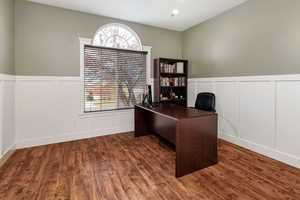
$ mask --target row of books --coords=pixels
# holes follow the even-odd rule
[[[162,94],[161,92],[160,96],[160,100],[162,101],[175,100],[184,100],[184,96],[181,94],[176,94],[176,93],[171,91],[171,92],[167,94]]]
[[[184,100],[183,96],[180,97],[176,96],[173,98],[174,97],[169,98],[171,97],[161,97],[160,100],[162,101],[166,101],[179,100]]]
[[[160,72],[163,73],[184,73],[184,63],[182,62],[178,62],[173,64],[164,63],[160,63]]]
[[[160,85],[163,86],[185,86],[186,78],[184,77],[171,78],[167,78],[161,77],[160,80]]]

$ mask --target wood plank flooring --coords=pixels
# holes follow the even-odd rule
[[[142,200],[146,199],[153,200],[207,200],[246,200],[251,199],[300,200],[300,170],[263,156],[223,141],[219,141],[219,164],[183,177],[178,179],[174,178],[175,170],[175,153],[172,148],[154,136],[135,138],[132,133],[111,135],[71,142],[43,146],[18,150],[0,169],[0,200],[108,200]]]

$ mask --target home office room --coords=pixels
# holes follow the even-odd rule
[[[151,200],[168,199],[185,200],[274,200],[300,200],[300,126],[298,120],[300,116],[300,61],[299,57],[300,41],[300,2],[296,0],[139,0],[87,0],[83,1],[61,0],[0,0],[0,199],[7,200]]]

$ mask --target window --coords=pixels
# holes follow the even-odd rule
[[[135,32],[128,27],[124,25],[120,24],[109,24],[100,28],[95,35],[93,43],[94,45],[101,46],[126,49],[138,50],[142,50],[142,47],[141,42],[139,38]]]
[[[146,82],[146,52],[141,51],[142,47],[139,39],[133,31],[123,25],[111,24],[112,25],[107,25],[98,30],[94,38],[93,45],[84,45],[84,52],[84,113],[91,112],[132,108],[136,104],[141,102],[142,96],[145,90]]]

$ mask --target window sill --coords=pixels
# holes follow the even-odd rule
[[[96,112],[84,113],[80,113],[79,116],[81,118],[92,118],[103,117],[115,115],[122,114],[133,113],[134,109],[135,108],[128,108],[130,109],[116,110],[102,111]]]

